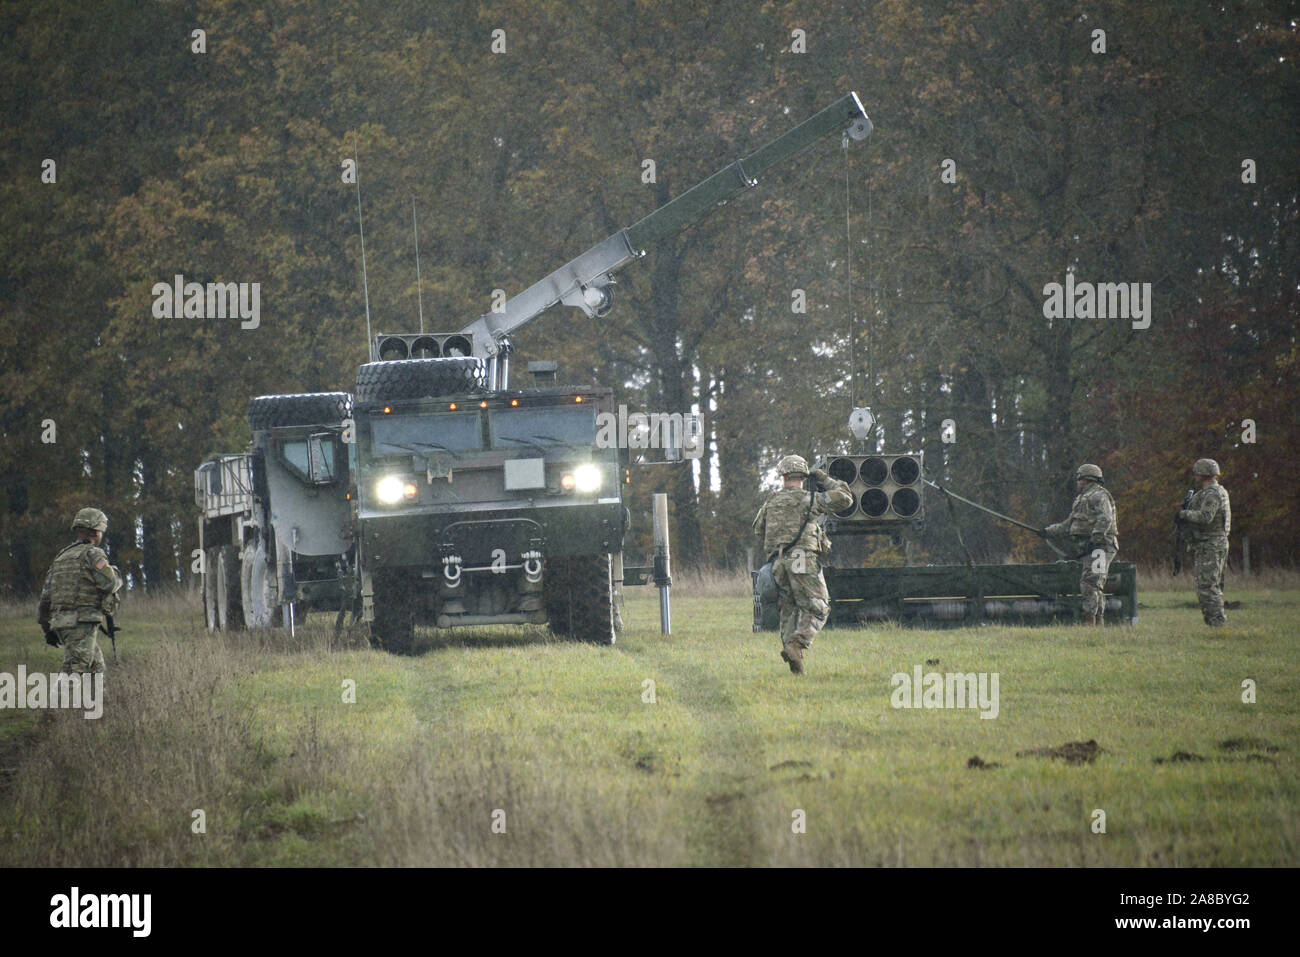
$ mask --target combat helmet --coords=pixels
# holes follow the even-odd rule
[[[1076,479],[1088,478],[1098,481],[1102,479],[1103,475],[1102,470],[1096,464],[1083,464],[1078,467],[1075,474]]]
[[[1197,475],[1216,476],[1220,474],[1220,469],[1218,464],[1215,460],[1207,458],[1203,458],[1196,461],[1192,469],[1193,473]]]
[[[89,507],[81,509],[77,512],[72,525],[73,530],[82,528],[105,532],[108,526],[108,519],[104,512],[98,509]]]
[[[794,474],[807,475],[809,470],[806,460],[802,457],[798,455],[787,455],[781,459],[777,466],[777,472],[782,476]]]

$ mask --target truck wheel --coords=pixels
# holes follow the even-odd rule
[[[241,596],[242,590],[242,570],[239,565],[239,548],[230,544],[212,550],[214,554],[215,567],[213,576],[216,619],[216,626],[223,631],[244,629],[244,619]]]
[[[382,579],[377,573],[374,577],[374,592],[373,599],[374,617],[371,623],[370,639],[372,646],[394,654],[410,654],[414,644],[414,609],[407,586],[398,576],[387,576]]]
[[[363,402],[409,399],[476,392],[484,388],[485,364],[482,359],[471,357],[452,357],[448,358],[425,358],[374,362],[361,365],[358,369],[356,383],[356,401]]]
[[[244,548],[241,566],[241,601],[245,625],[250,628],[266,628],[280,625],[282,618],[275,588],[276,579],[275,568],[267,561],[267,553],[263,543],[259,537],[255,545],[249,544]]]
[[[292,426],[336,426],[352,415],[352,395],[342,392],[272,395],[252,398],[249,403],[248,414],[250,429],[255,432],[274,428]]]
[[[207,548],[203,555],[204,562],[202,576],[204,606],[206,626],[209,631],[215,631],[219,626],[217,607],[217,580],[216,571],[218,560],[219,548]]]
[[[564,597],[558,600],[558,628],[553,620],[552,631],[575,639],[605,645],[613,645],[615,641],[612,580],[609,555],[580,557],[564,560],[561,575]]]

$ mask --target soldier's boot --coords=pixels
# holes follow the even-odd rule
[[[802,653],[803,649],[800,643],[796,640],[792,640],[784,646],[781,656],[789,665],[790,671],[794,674],[799,675],[804,673]]]

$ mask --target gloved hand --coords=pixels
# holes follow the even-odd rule
[[[1175,511],[1174,520],[1175,524],[1180,524],[1185,523],[1184,510],[1180,509]]]
[[[59,647],[59,638],[55,632],[47,628],[44,631],[45,642],[52,647]]]
[[[829,476],[824,470],[815,468],[809,471],[810,477],[817,481],[819,483],[824,485],[828,482]]]

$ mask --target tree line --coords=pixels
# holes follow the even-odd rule
[[[699,464],[635,469],[630,501],[647,512],[652,491],[671,493],[678,564],[735,567],[745,563],[750,521],[778,457],[849,449],[848,411],[869,404],[880,420],[877,449],[922,451],[933,479],[1036,525],[1060,519],[1069,507],[1075,466],[1099,463],[1120,507],[1121,559],[1167,561],[1171,518],[1196,457],[1218,458],[1234,503],[1234,546],[1248,535],[1256,563],[1293,563],[1300,502],[1282,492],[1297,461],[1297,30],[1283,10],[1264,4],[1169,8],[1123,1],[1080,12],[1042,0],[941,5],[912,0],[848,3],[575,2],[262,4],[209,0],[193,6],[54,0],[0,10],[4,269],[0,273],[0,565],[15,594],[35,588],[77,508],[90,503],[110,513],[109,549],[140,586],[187,579],[197,536],[191,472],[208,453],[245,447],[249,396],[350,388],[366,352],[356,194],[342,171],[355,152],[363,197],[372,320],[377,331],[414,330],[422,298],[426,329],[451,332],[488,309],[493,289],[512,293],[848,92],[857,89],[877,129],[865,145],[844,151],[832,138],[620,273],[614,312],[600,321],[553,309],[516,335],[517,361],[557,358],[562,379],[613,386],[632,409],[703,412],[710,448]],[[1032,536],[930,499],[912,560],[957,560],[957,530],[978,561],[1051,559]],[[262,320],[155,318],[150,289],[179,275],[196,282],[260,282]],[[1046,286],[1071,283],[1151,284],[1149,327],[1125,318],[1049,317]],[[412,206],[418,212],[421,282],[417,287]],[[639,523],[632,548],[648,552],[648,522]]]

